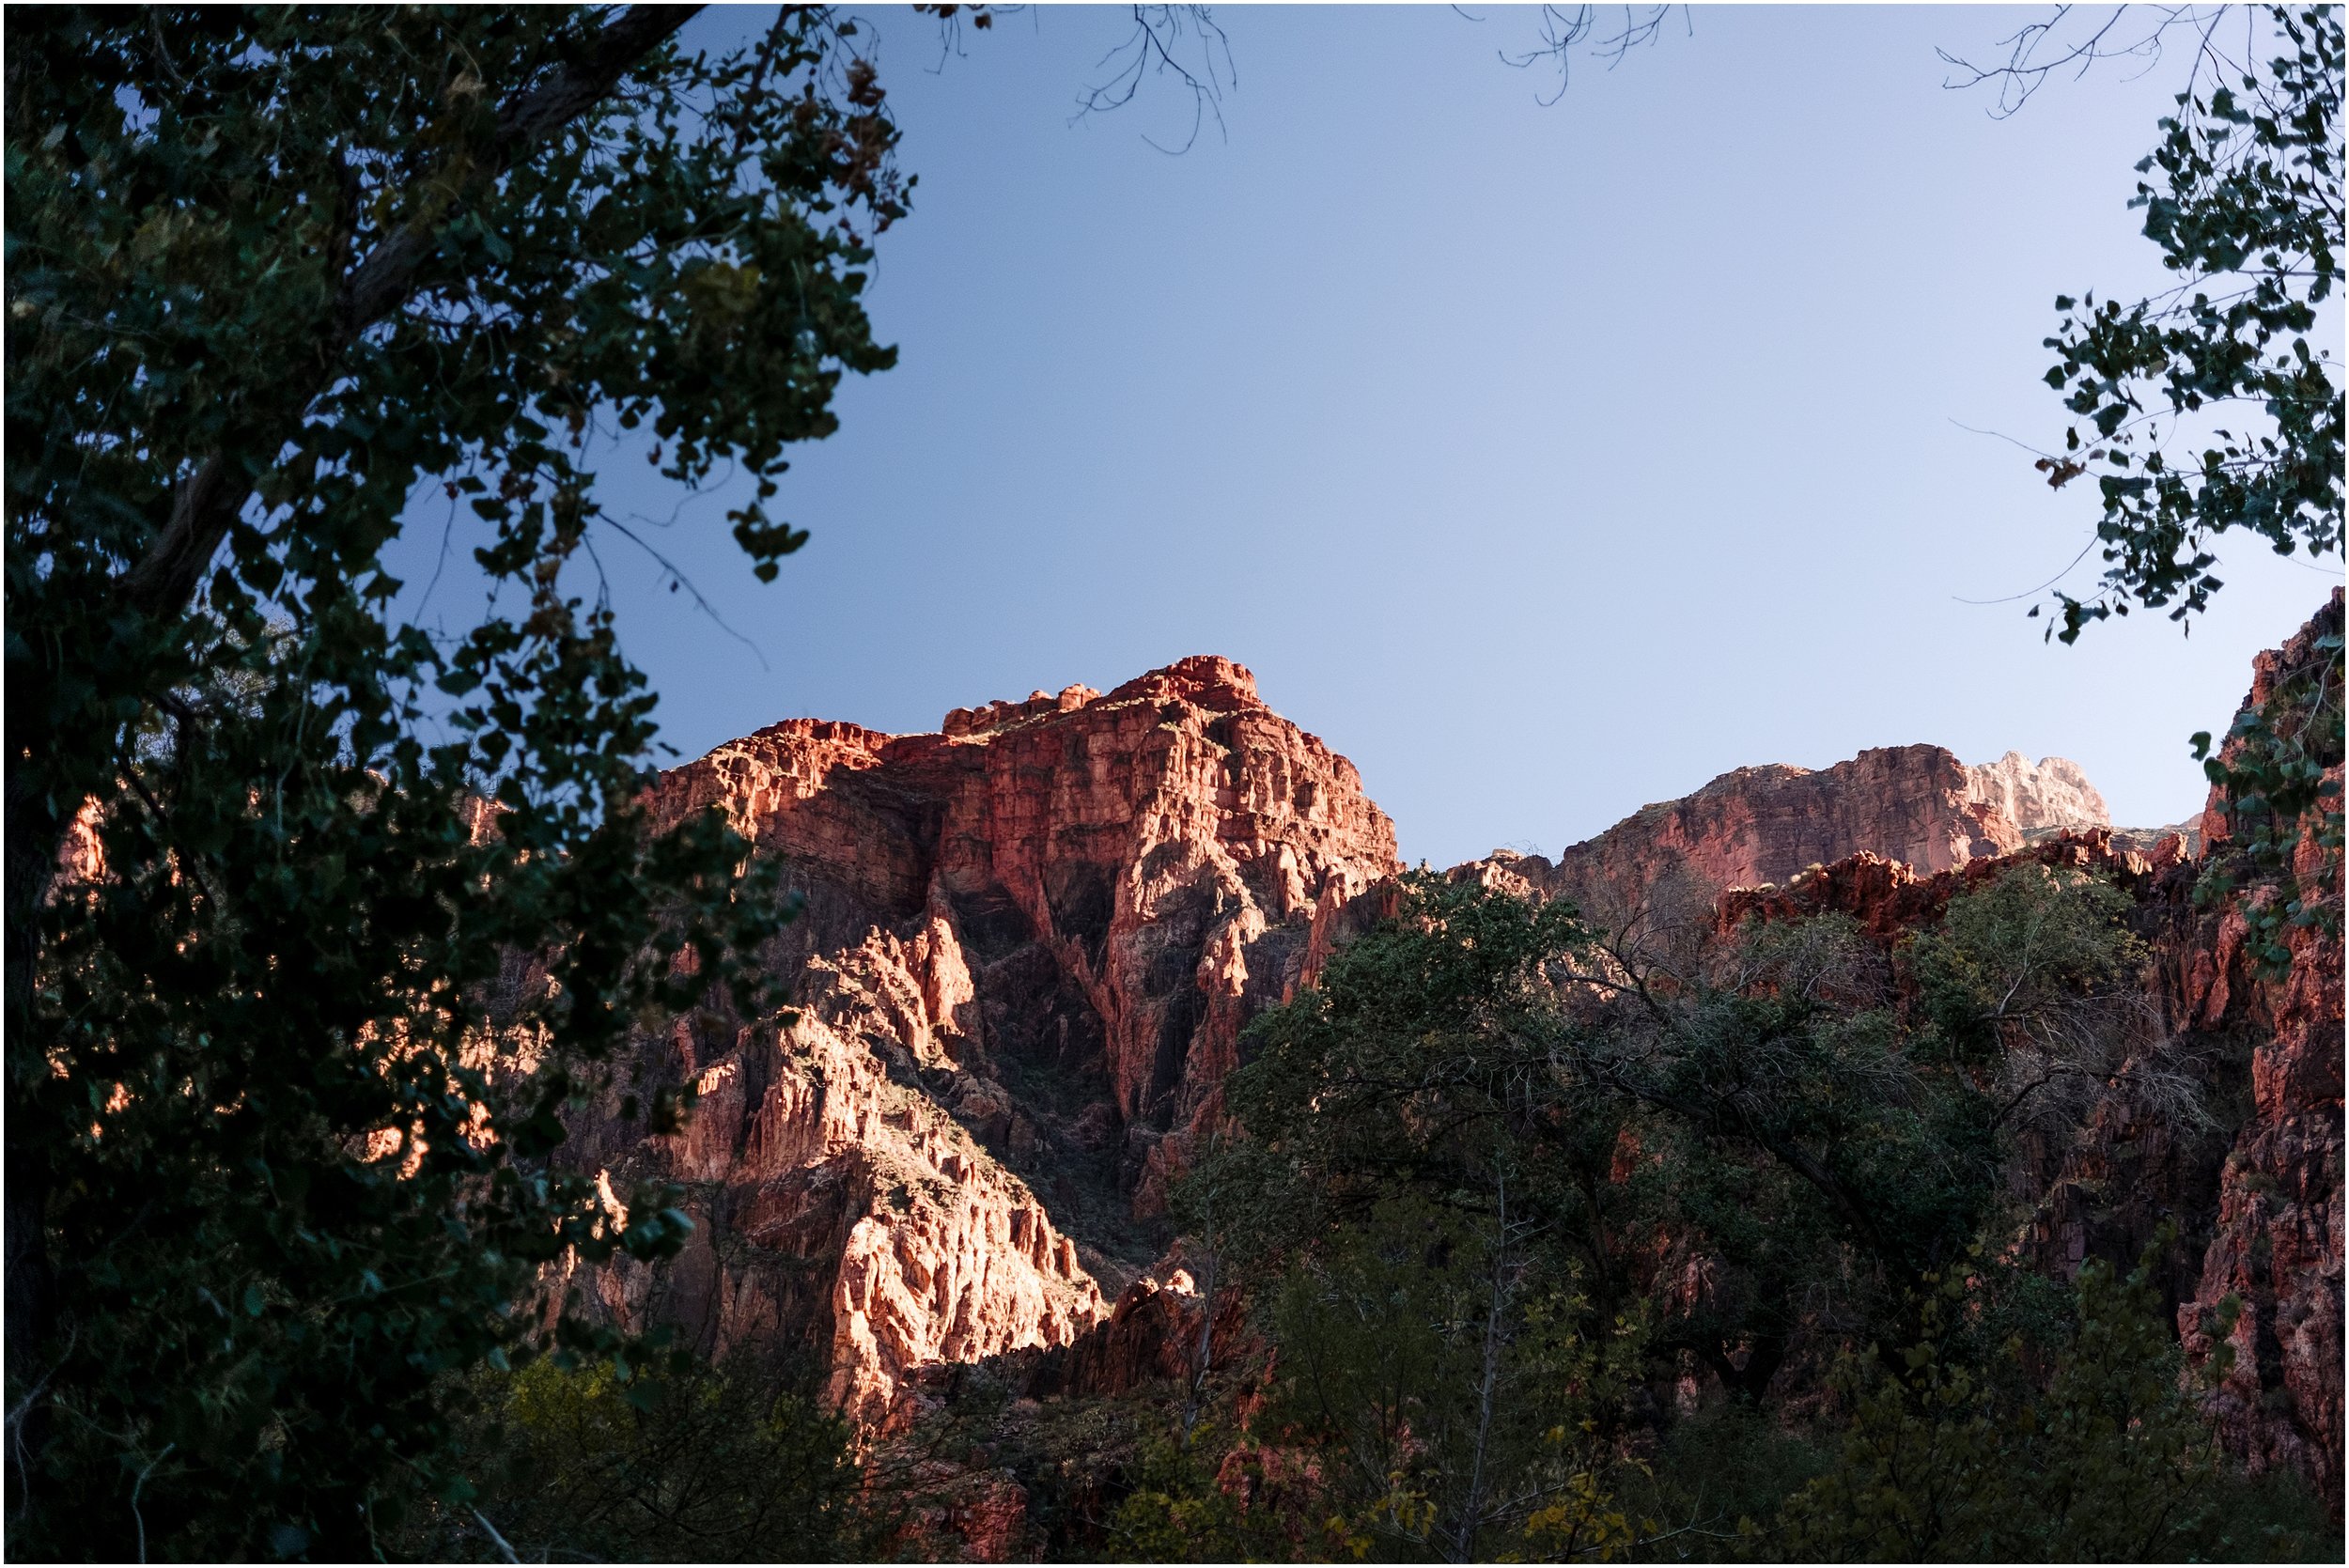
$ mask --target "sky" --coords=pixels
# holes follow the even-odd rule
[[[664,520],[657,540],[714,609],[704,615],[623,544],[603,551],[627,647],[659,691],[664,739],[687,757],[779,719],[815,715],[896,732],[935,729],[947,709],[1081,682],[1103,690],[1189,654],[1221,653],[1251,667],[1268,703],[1354,761],[1410,858],[1447,865],[1503,846],[1550,853],[1739,765],[1827,766],[1869,747],[1930,741],[1976,763],[2013,750],[2078,761],[2124,825],[2165,825],[2198,811],[2204,788],[2186,737],[2226,727],[2258,651],[2291,634],[2341,573],[2227,540],[2223,591],[2191,633],[2142,613],[2051,645],[2023,612],[2092,537],[2097,503],[2084,486],[2051,492],[2024,447],[2059,444],[2067,415],[2044,383],[2058,292],[2140,295],[2164,278],[2126,204],[2176,69],[2057,81],[2003,120],[1987,90],[1952,91],[1936,46],[1978,59],[2043,8],[1697,8],[1615,65],[1579,57],[1568,82],[1501,61],[1537,41],[1538,13],[1508,8],[1220,8],[1233,78],[1195,142],[1188,96],[1156,80],[1115,114],[1075,116],[1131,24],[1126,8],[1050,7],[1008,18],[945,51],[935,21],[863,7],[916,186],[912,214],[882,237],[869,307],[899,366],[842,387],[837,435],[800,450],[778,501],[813,540],[762,587],[727,538],[725,489],[686,498],[623,453],[602,495],[614,512]],[[709,12],[688,38],[711,44],[763,24],[763,10]],[[404,547],[437,552],[437,523]]]

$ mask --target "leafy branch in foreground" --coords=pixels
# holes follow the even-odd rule
[[[2338,8],[2278,8],[2263,38],[2251,12],[2216,12],[2201,23],[2195,70],[2157,147],[2138,165],[2145,233],[2181,281],[2165,293],[2134,303],[2059,297],[2063,322],[2046,344],[2060,358],[2045,378],[2081,421],[2066,430],[2064,455],[2038,460],[2053,487],[2094,474],[2104,511],[2096,532],[2107,566],[2098,592],[2086,599],[2060,591],[2061,623],[2049,634],[2071,644],[2090,621],[2172,605],[2173,621],[2203,610],[2220,586],[2212,541],[2237,528],[2263,538],[2279,553],[2339,554],[2342,532],[2342,393],[2340,362],[2319,331],[2319,309],[2341,285],[2342,220],[2341,130],[2344,34]],[[2222,50],[2217,30],[2239,15],[2247,33],[2237,55]],[[2250,61],[2260,48],[2278,50],[2263,66]]]
[[[847,22],[791,8],[736,48],[702,54],[677,41],[693,8],[99,10],[62,6],[7,17],[7,1187],[9,1548],[18,1555],[369,1558],[420,1491],[460,1501],[463,1372],[613,1348],[532,1292],[552,1259],[673,1250],[687,1226],[656,1191],[614,1197],[559,1159],[564,1110],[637,1030],[702,1026],[769,998],[754,955],[790,908],[722,820],[650,821],[642,804],[654,705],[593,582],[599,434],[641,427],[676,484],[748,474],[732,533],[764,578],[805,536],[768,512],[790,444],[828,435],[840,376],[889,366],[860,303],[873,235],[906,210],[881,90]],[[385,559],[421,492],[459,505],[490,595],[454,636],[425,624]]]

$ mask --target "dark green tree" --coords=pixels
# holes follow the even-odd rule
[[[1983,1344],[1981,1280],[1957,1273],[1929,1281],[1917,1340],[1888,1359],[1848,1359],[1834,1380],[1853,1409],[1835,1464],[1788,1499],[1769,1535],[1754,1543],[1772,1558],[1832,1561],[2077,1561],[2276,1560],[2323,1547],[2323,1522],[2311,1501],[2266,1508],[2225,1462],[2181,1363],[2154,1278],[2166,1234],[2127,1277],[2095,1259],[2080,1270],[2062,1345]],[[2052,1352],[2053,1367],[2036,1375],[2022,1363]]]
[[[1790,1359],[1822,1370],[1843,1344],[1909,1343],[1924,1284],[1961,1262],[1988,1276],[1979,1241],[2004,1223],[2005,1180],[2023,1133],[2069,1131],[2099,1094],[2135,1094],[2171,1114],[2195,1115],[2192,1083],[2138,1004],[2139,949],[2122,922],[2126,897],[2092,877],[2026,864],[1952,900],[1934,929],[1893,955],[1841,916],[1760,924],[1658,955],[1585,930],[1569,908],[1423,874],[1405,878],[1396,916],[1333,956],[1318,986],[1257,1020],[1225,1094],[1238,1131],[1177,1190],[1179,1217],[1221,1217],[1207,1238],[1245,1278],[1281,1280],[1258,1300],[1279,1374],[1260,1421],[1306,1437],[1346,1540],[1407,1555],[1463,1558],[1502,1550],[1567,1557],[1720,1541],[1734,1525],[1706,1496],[1641,1476],[1641,1443],[1657,1422],[1646,1388],[1693,1364],[1712,1371],[1733,1405],[1760,1413]],[[1802,1467],[1763,1442],[1744,1445],[1777,1473]],[[2029,1293],[2016,1285],[1997,1321],[2024,1322]]]
[[[805,536],[769,513],[790,444],[827,435],[839,377],[888,366],[859,303],[872,234],[905,210],[881,91],[845,22],[792,8],[739,49],[699,54],[676,41],[692,8],[92,9],[12,10],[7,21],[7,1256],[8,1545],[15,1556],[369,1556],[415,1489],[462,1496],[451,1453],[456,1373],[582,1337],[527,1291],[556,1254],[673,1249],[684,1219],[640,1194],[625,1224],[554,1159],[562,1109],[632,1030],[755,998],[754,947],[789,911],[720,820],[646,820],[651,702],[586,568],[600,534],[592,437],[643,427],[666,475],[687,487],[733,463],[754,478],[732,530],[762,579]],[[478,625],[451,640],[402,621],[383,554],[422,488],[463,505],[492,595]]]
[[[1559,997],[1587,939],[1571,909],[1421,873],[1405,878],[1399,915],[1335,954],[1317,986],[1251,1028],[1251,1061],[1226,1081],[1227,1103],[1243,1130],[1185,1186],[1180,1212],[1222,1219],[1211,1242],[1241,1276],[1276,1279],[1265,1301],[1280,1377],[1259,1425],[1311,1444],[1321,1485],[1311,1510],[1321,1529],[1298,1550],[1473,1561],[1502,1551],[1570,1558],[1624,1549],[1639,1532],[1612,1498],[1630,1459],[1623,1445],[1640,1348],[1638,1303],[1610,1231],[1629,1205],[1608,1179],[1618,1124],[1604,1102],[1583,1103]]]
[[[812,1380],[783,1358],[745,1349],[713,1365],[678,1354],[623,1382],[609,1360],[568,1369],[543,1358],[514,1374],[485,1375],[480,1421],[466,1433],[478,1498],[432,1508],[396,1543],[405,1555],[428,1560],[499,1560],[508,1550],[525,1560],[821,1561],[868,1556],[858,1507],[863,1483],[848,1421],[824,1405]]]

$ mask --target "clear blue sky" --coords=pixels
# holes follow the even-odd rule
[[[2125,205],[2173,73],[2057,83],[2003,122],[1983,92],[1946,92],[1936,45],[1979,55],[2041,8],[1704,8],[1610,70],[1582,60],[1562,100],[1496,56],[1534,39],[1531,12],[1475,8],[1222,8],[1237,78],[1222,119],[1180,158],[1152,148],[1188,128],[1184,100],[1149,88],[1125,112],[1071,125],[1074,100],[1129,26],[1124,9],[1060,8],[1008,19],[941,65],[935,23],[868,8],[917,189],[913,215],[884,237],[871,307],[900,367],[843,390],[840,434],[801,453],[782,501],[814,541],[761,588],[727,542],[722,493],[684,505],[624,457],[606,498],[674,523],[660,539],[756,655],[619,545],[605,551],[630,650],[655,680],[666,738],[688,755],[785,716],[819,715],[899,732],[933,728],[947,708],[1083,681],[1101,689],[1187,654],[1221,652],[1252,666],[1269,703],[1353,759],[1412,857],[1447,864],[1505,844],[1551,851],[1740,764],[1828,765],[1868,746],[1934,741],[1979,762],[2013,748],[2080,761],[2125,824],[2168,823],[2200,807],[2187,734],[2224,726],[2248,681],[2250,654],[2291,632],[2339,575],[2235,546],[2217,608],[2192,633],[2141,615],[2050,647],[2013,597],[2055,575],[2090,536],[2093,495],[2048,490],[2017,447],[1960,426],[2060,442],[2063,412],[2041,382],[2058,291],[2140,292],[2161,275]],[[736,9],[696,23],[705,39],[760,24],[766,13]]]

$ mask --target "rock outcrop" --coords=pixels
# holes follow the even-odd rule
[[[697,1109],[683,1133],[655,1137],[613,1115],[583,1119],[571,1148],[621,1181],[647,1177],[685,1183],[700,1227],[685,1256],[658,1273],[614,1268],[593,1281],[612,1314],[684,1323],[717,1350],[751,1335],[799,1341],[830,1361],[837,1391],[868,1418],[884,1409],[909,1368],[1065,1343],[1095,1322],[1169,1239],[1158,1216],[1193,1130],[1214,1115],[1247,1018],[1292,992],[1333,938],[1350,898],[1400,868],[1392,830],[1346,760],[1265,706],[1244,667],[1212,658],[1187,660],[1101,694],[1081,687],[949,713],[940,734],[897,736],[810,720],[775,724],[663,776],[652,797],[658,821],[715,807],[785,872],[805,908],[764,962],[796,978],[790,1016],[686,1026],[642,1048],[646,1082],[697,1085]]]
[[[2223,1432],[2254,1467],[2296,1464],[2338,1508],[2343,1459],[2343,955],[2341,936],[2317,924],[2282,927],[2291,963],[2281,973],[2257,961],[2249,942],[2248,908],[2287,895],[2287,890],[2251,885],[2214,912],[2181,919],[2170,1000],[2180,1021],[2207,1031],[2232,1032],[2249,1041],[2252,1114],[2235,1139],[2219,1178],[2217,1221],[2197,1291],[2179,1310],[2180,1331],[2190,1356],[2209,1354],[2215,1308],[2229,1296],[2241,1305],[2231,1334],[2234,1356],[2216,1403]],[[2260,655],[2245,707],[2259,708],[2286,681],[2321,699],[2340,722],[2342,593],[2336,588],[2328,603],[2283,648]],[[2315,837],[2323,812],[2341,810],[2342,765],[2337,750],[2325,774],[2331,796],[2303,821],[2293,874],[2300,888],[2328,898],[2336,919],[2342,907],[2338,848],[2328,861]],[[2216,788],[2201,823],[2209,855],[2224,861],[2238,826]]]
[[[1785,882],[1805,868],[1873,853],[1929,874],[2007,854],[2061,834],[2109,830],[2114,847],[2152,854],[2166,837],[2180,836],[2190,853],[2200,848],[2199,822],[2149,830],[2113,829],[2105,800],[2076,763],[2056,756],[2033,764],[2015,751],[1989,764],[1965,765],[1944,748],[1917,745],[1871,750],[1820,771],[1776,764],[1723,773],[1688,797],[1647,806],[1596,837],[1563,850],[1554,863],[1543,857],[1498,854],[1489,861],[1547,895],[1570,897],[1604,924],[1676,915],[1700,919],[1724,891]]]

